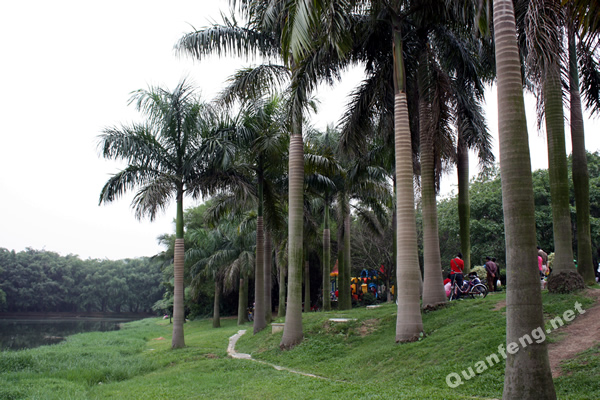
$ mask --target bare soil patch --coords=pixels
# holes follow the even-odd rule
[[[376,329],[379,324],[379,320],[377,319],[370,319],[363,322],[358,330],[360,337],[364,337],[372,333],[372,332],[376,330]]]
[[[502,300],[498,302],[497,303],[493,309],[493,311],[499,311],[504,308],[506,307],[506,300]]]
[[[561,375],[560,362],[566,360],[574,358],[577,354],[590,348],[600,343],[600,290],[596,289],[586,289],[585,295],[594,299],[596,304],[588,309],[584,313],[580,315],[570,324],[562,327],[557,331],[563,335],[560,341],[549,344],[548,348],[550,364],[553,378]]]

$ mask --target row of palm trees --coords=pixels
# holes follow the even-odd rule
[[[335,198],[344,228],[338,227],[338,256],[341,282],[349,281],[350,249],[350,198],[358,185],[364,205],[375,212],[386,198],[375,194],[390,176],[396,199],[394,208],[398,306],[396,342],[416,340],[422,333],[421,307],[436,306],[444,302],[437,229],[436,192],[444,163],[455,161],[458,166],[462,249],[469,267],[468,149],[476,149],[484,166],[494,161],[481,109],[483,85],[495,77],[498,87],[500,161],[507,247],[507,343],[514,341],[543,323],[537,274],[535,258],[536,239],[531,178],[529,153],[523,95],[523,85],[537,92],[548,138],[557,272],[572,270],[571,228],[566,197],[566,161],[560,73],[570,72],[573,157],[578,158],[577,221],[579,270],[587,281],[594,278],[589,241],[589,207],[585,208],[585,157],[578,80],[579,69],[584,76],[587,105],[595,107],[600,96],[592,90],[598,76],[592,28],[585,40],[569,44],[570,63],[562,62],[564,33],[570,29],[572,39],[579,27],[576,17],[558,2],[497,0],[489,11],[487,2],[361,1],[323,0],[316,2],[272,0],[231,0],[232,5],[246,23],[239,26],[236,18],[186,35],[175,45],[179,52],[200,59],[212,54],[262,58],[265,64],[238,72],[221,98],[221,104],[237,104],[244,111],[231,119],[226,112],[193,101],[189,86],[183,82],[172,93],[159,89],[137,92],[131,100],[148,116],[149,125],[107,129],[101,140],[104,157],[125,159],[130,166],[109,180],[102,191],[101,202],[112,201],[125,190],[141,185],[135,199],[136,215],[153,215],[173,195],[178,204],[175,256],[174,348],[183,346],[183,194],[194,197],[228,193],[231,203],[252,197],[256,199],[255,333],[267,324],[265,266],[272,252],[264,252],[264,226],[288,226],[286,238],[288,270],[286,322],[280,348],[291,348],[302,340],[302,274],[306,240],[310,226],[306,221],[308,179],[315,181],[324,208],[323,254],[329,253],[329,207]],[[311,140],[303,141],[311,95],[320,82],[334,83],[351,64],[365,65],[365,79],[353,94],[340,125],[339,152],[354,157],[354,165],[327,156],[327,145],[313,155]],[[504,398],[540,398],[555,398],[545,343],[541,343],[507,358]],[[414,170],[419,172],[424,236],[424,272],[422,301],[415,218]],[[285,120],[274,118],[262,104],[282,87]],[[281,159],[289,158],[286,178],[270,176],[271,167],[281,171]],[[349,306],[349,287],[340,284],[340,308]],[[383,180],[372,180],[373,188],[364,188],[365,176],[376,177],[379,173]],[[275,208],[285,205],[288,217],[276,217]],[[323,261],[324,289],[330,263]],[[287,203],[276,197],[287,190],[289,197]],[[492,22],[484,19],[493,14],[493,38],[488,35]]]

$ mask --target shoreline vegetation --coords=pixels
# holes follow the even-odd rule
[[[303,314],[305,340],[290,351],[280,351],[279,344],[282,334],[266,329],[254,335],[246,333],[236,344],[236,351],[250,354],[256,360],[323,377],[318,379],[278,370],[262,363],[228,358],[227,351],[229,338],[242,329],[251,329],[251,324],[238,326],[235,319],[223,319],[221,328],[214,329],[210,318],[185,323],[186,348],[170,350],[171,327],[166,319],[150,318],[123,324],[121,330],[72,335],[60,344],[19,351],[3,352],[0,358],[0,399],[168,399],[213,398],[217,399],[336,398],[342,397],[380,399],[396,398],[409,399],[489,399],[501,397],[504,367],[502,362],[457,388],[449,388],[445,382],[447,374],[469,366],[505,342],[506,310],[502,305],[505,293],[496,293],[486,298],[454,302],[439,310],[423,314],[425,336],[417,342],[399,345],[394,342],[395,305],[385,304],[375,309],[357,308],[352,310],[310,313]],[[600,388],[596,380],[600,372],[600,347],[596,346],[561,364],[563,374],[554,380],[560,398],[577,399],[600,398]],[[563,315],[577,300],[586,310],[595,303],[582,292],[574,295],[543,295],[545,320],[547,324],[558,315]],[[564,336],[560,329],[548,335],[549,342],[560,343]],[[347,318],[348,322],[334,322],[331,318]]]

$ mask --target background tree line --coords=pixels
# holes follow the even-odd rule
[[[172,265],[162,269],[162,261],[158,259],[142,258],[113,261],[109,260],[82,260],[73,255],[63,256],[48,251],[28,249],[19,253],[0,248],[0,310],[12,312],[95,312],[150,312],[157,301],[158,309],[168,310],[172,305]],[[472,242],[471,254],[472,266],[482,265],[487,255],[496,257],[501,267],[505,266],[505,244],[500,176],[497,169],[492,169],[474,179],[470,184],[471,208],[471,235],[477,239]],[[393,242],[391,224],[383,227],[383,235],[373,235],[367,221],[354,216],[352,223],[352,276],[358,276],[363,268],[378,269],[382,265],[387,269],[392,269]],[[460,248],[457,195],[453,194],[438,202],[440,246],[443,269],[448,269],[449,262]],[[533,172],[538,244],[549,253],[553,251],[551,210],[548,171],[544,169]],[[600,257],[600,153],[587,153],[590,176],[590,184],[592,244],[596,266]],[[193,315],[209,315],[213,312],[214,282],[207,276],[196,279],[193,292],[186,290],[186,307]],[[310,265],[310,297],[316,299],[322,278],[321,267],[321,256],[317,251],[309,253]],[[209,204],[188,209],[185,218],[186,228],[192,232],[204,225],[203,215]],[[220,310],[223,315],[234,315],[237,311],[238,290],[232,290],[221,299]],[[278,271],[274,269],[272,277],[272,305],[275,309],[278,304],[279,280]],[[162,258],[171,258],[175,238],[167,235],[163,239],[168,248]],[[186,268],[186,280],[189,286],[196,275],[191,271],[193,263],[187,263]],[[571,182],[571,204],[573,229],[576,230],[573,187]],[[332,223],[332,237],[337,238],[337,224]],[[188,236],[189,248],[203,245],[202,241],[196,246],[192,245],[193,239]],[[331,244],[335,254],[338,245],[334,238]],[[420,240],[419,251],[422,265],[423,246]],[[577,249],[577,236],[573,234],[573,248]],[[250,280],[250,293],[253,293],[254,281]],[[418,210],[417,221],[421,220]]]
[[[471,266],[484,265],[486,256],[496,257],[502,269],[506,264],[504,226],[502,206],[501,180],[498,169],[493,169],[479,175],[471,183],[469,191],[471,199],[471,211],[470,232],[473,239],[471,249]],[[538,245],[548,253],[554,252],[552,217],[549,176],[547,168],[533,171],[533,184],[535,207],[536,232]],[[455,257],[460,248],[460,241],[457,206],[457,196],[451,195],[438,203],[440,246],[444,270],[449,269],[449,260]],[[592,246],[595,266],[600,259],[600,153],[586,153],[590,177],[590,215]],[[569,185],[572,232],[577,232],[576,222],[575,197],[572,176],[572,156],[569,156]],[[575,259],[577,254],[577,235],[574,233],[572,242]]]
[[[470,228],[473,239],[471,243],[471,267],[483,265],[487,256],[496,257],[501,270],[503,282],[506,272],[506,257],[500,174],[497,168],[490,168],[471,181],[469,193],[472,202]],[[391,219],[382,219],[376,230],[373,226],[374,221],[355,211],[352,215],[351,257],[352,261],[351,276],[360,276],[362,269],[379,270],[383,266],[382,282],[388,287],[395,283],[393,259],[393,232]],[[447,273],[449,269],[450,261],[460,249],[460,229],[456,193],[452,193],[438,202],[441,267]],[[186,309],[194,315],[211,315],[214,300],[214,279],[194,267],[196,260],[191,256],[186,263]],[[538,244],[549,253],[553,253],[552,220],[548,170],[542,169],[532,172],[535,197],[535,210]],[[596,266],[600,258],[600,152],[587,153],[590,176],[592,246]],[[218,206],[214,198],[199,206],[187,209],[185,213],[186,248],[212,248],[214,239],[207,236],[197,236],[198,229],[213,230],[205,224],[206,214]],[[321,288],[323,255],[318,246],[311,246],[306,256],[308,261],[308,298],[313,300],[319,297]],[[240,298],[238,287],[230,285],[230,289],[225,291],[218,304],[220,315],[235,315],[238,311],[236,304]],[[279,307],[280,277],[280,268],[274,268],[271,275],[264,278],[271,282],[271,304],[265,307],[275,310]],[[420,264],[423,275],[422,216],[420,206],[417,212]],[[332,254],[337,254],[338,225],[334,220],[331,225],[331,244]],[[246,291],[246,305],[253,304],[254,279],[249,279],[249,287]],[[169,249],[165,253],[167,257],[172,257],[175,236],[164,236]],[[574,232],[576,227],[573,185],[571,179],[571,213]],[[172,303],[172,288],[165,296],[164,310]],[[576,255],[577,235],[573,235],[573,248]],[[303,287],[303,300],[306,301],[306,275]],[[243,235],[235,226],[232,235]],[[165,280],[170,272],[165,268]],[[335,256],[332,259],[332,266],[337,261]],[[385,279],[386,275],[391,279],[388,283]],[[239,249],[235,256],[242,254]],[[253,250],[252,244],[248,249]]]
[[[18,252],[0,248],[0,310],[13,312],[151,312],[153,304],[162,297],[164,290],[162,283],[161,260],[146,258],[126,259],[116,261],[91,259],[83,260],[74,255],[61,256],[54,252],[30,249]]]

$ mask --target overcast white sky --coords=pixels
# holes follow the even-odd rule
[[[127,103],[131,92],[149,85],[162,85],[172,89],[182,77],[189,76],[201,90],[203,97],[208,100],[216,94],[225,79],[246,62],[229,59],[212,59],[207,63],[178,58],[173,51],[174,43],[193,26],[200,28],[220,19],[220,10],[228,11],[228,0],[172,0],[168,2],[151,0],[106,0],[102,2],[33,0],[6,2],[0,7],[0,89],[2,93],[0,100],[0,247],[20,251],[28,247],[94,258],[115,259],[153,255],[163,250],[155,240],[160,234],[173,232],[174,206],[153,222],[136,220],[130,206],[130,196],[108,205],[98,206],[98,195],[106,180],[123,166],[100,158],[96,147],[97,137],[105,127],[135,120],[139,115]],[[322,101],[320,125],[336,121],[343,108],[347,87],[335,91],[323,90],[319,93]],[[546,139],[538,136],[531,121],[530,131],[534,168],[547,168]],[[494,92],[487,110],[490,128],[495,131],[497,126]],[[588,149],[594,151],[600,148],[598,141],[592,142],[595,127],[587,125]],[[447,177],[444,191],[452,189],[455,177]],[[354,74],[346,80],[354,84],[360,78]],[[194,205],[188,199],[186,207]]]

